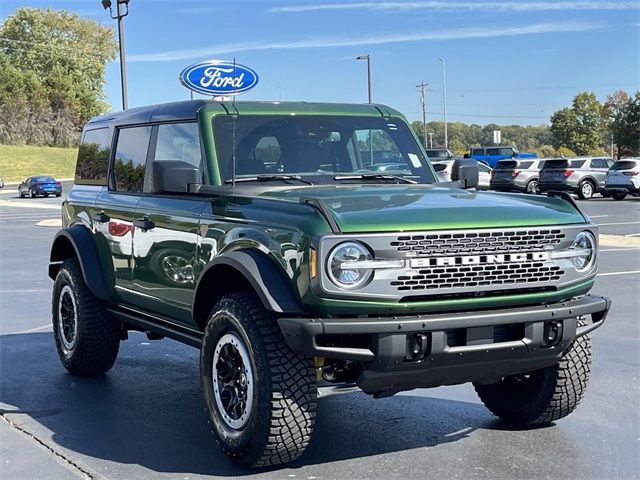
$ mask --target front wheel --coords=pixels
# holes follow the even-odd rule
[[[85,282],[78,262],[75,258],[65,260],[61,266],[54,282],[52,304],[53,328],[57,352],[64,367],[72,374],[82,376],[94,376],[102,374],[112,367],[118,354],[120,338],[120,324],[106,312],[105,303],[91,294]]]
[[[620,201],[625,199],[627,195],[627,193],[617,192],[612,194],[613,199],[617,201]]]
[[[588,180],[584,180],[586,181],[581,182],[578,188],[578,195],[580,199],[584,200],[588,200],[592,198],[595,191],[595,187],[593,183]]]
[[[247,293],[225,295],[216,305],[203,335],[200,370],[206,410],[211,428],[222,451],[234,461],[244,466],[258,467],[289,463],[301,456],[309,442],[314,423],[317,398],[317,381],[313,359],[302,357],[292,352],[286,343],[272,314],[265,310],[256,295]]]
[[[591,341],[587,334],[574,341],[557,364],[525,374],[521,374],[505,377],[497,383],[489,385],[474,385],[481,400],[492,413],[508,423],[524,427],[545,425],[568,415],[577,407],[586,389],[590,377],[591,363]]]
[[[37,195],[35,191],[33,190],[31,190],[30,193],[30,197],[32,198],[36,198]]]

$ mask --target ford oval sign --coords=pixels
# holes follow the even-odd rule
[[[180,75],[180,81],[186,87],[194,91],[202,94],[216,96],[231,95],[235,95],[246,92],[256,86],[258,82],[258,76],[256,72],[245,66],[237,63],[225,61],[204,61],[185,68]]]

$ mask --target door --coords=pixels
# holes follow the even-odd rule
[[[143,196],[137,205],[134,223],[133,248],[133,289],[136,293],[137,305],[147,311],[163,315],[193,328],[191,309],[199,266],[196,259],[199,239],[199,224],[201,215],[206,203],[202,198],[165,191],[160,174],[163,162],[187,164],[202,171],[199,135],[197,123],[174,123],[155,126],[153,132]],[[188,187],[185,183],[183,192]]]
[[[592,159],[590,165],[591,173],[597,182],[597,190],[603,190],[605,178],[608,171],[609,166],[605,158],[598,158],[596,159]]]
[[[104,237],[109,246],[114,272],[116,292],[123,302],[136,304],[132,284],[133,260],[132,255],[135,213],[143,188],[148,149],[152,127],[148,126],[119,128],[116,134],[116,145],[109,178],[109,187],[101,192],[96,203],[97,207],[94,217],[96,228]]]

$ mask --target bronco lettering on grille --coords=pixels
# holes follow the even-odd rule
[[[439,267],[465,265],[498,264],[515,262],[538,261],[546,261],[550,259],[550,252],[532,252],[530,253],[500,254],[479,255],[448,257],[414,258],[410,259],[410,264],[411,268]]]

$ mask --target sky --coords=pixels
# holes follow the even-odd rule
[[[443,64],[438,58],[445,59],[448,120],[484,125],[488,123],[534,125],[548,123],[551,113],[569,105],[579,91],[593,91],[602,102],[608,93],[621,89],[631,92],[640,91],[640,1],[450,1],[196,0],[130,0],[130,13],[124,20],[129,107],[188,99],[190,94],[178,81],[179,72],[190,64],[209,59],[234,60],[259,72],[260,84],[237,99],[366,103],[367,99],[366,62],[355,58],[366,53],[371,56],[373,101],[397,108],[411,120],[421,119],[420,95],[415,85],[427,82],[427,121],[443,119]],[[0,22],[21,6],[70,10],[105,25],[116,26],[98,0],[0,0]],[[106,96],[115,111],[121,109],[119,64],[117,60],[107,66]]]

